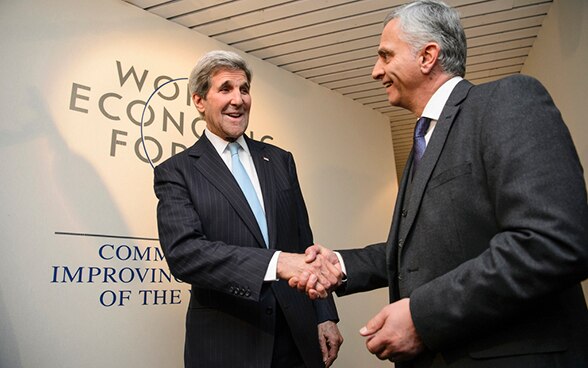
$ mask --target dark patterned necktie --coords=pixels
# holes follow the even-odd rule
[[[424,154],[426,146],[425,136],[430,124],[431,120],[430,118],[422,117],[417,121],[414,133],[414,138],[413,147],[414,151],[413,166],[413,172],[417,170],[418,165]]]

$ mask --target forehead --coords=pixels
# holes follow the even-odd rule
[[[379,49],[388,49],[393,47],[395,48],[401,46],[409,46],[401,39],[401,32],[398,19],[393,19],[387,23],[384,28],[381,35]]]
[[[213,73],[211,80],[212,84],[218,84],[229,83],[236,84],[240,85],[244,83],[248,83],[246,74],[243,70],[219,69]]]

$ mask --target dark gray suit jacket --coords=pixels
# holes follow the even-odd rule
[[[306,208],[298,182],[294,161],[291,154],[274,146],[246,138],[258,175],[263,196],[268,226],[270,249],[266,249],[261,232],[248,203],[233,176],[208,139],[203,135],[192,147],[174,156],[156,167],[154,189],[159,200],[157,213],[160,241],[172,274],[193,286],[186,324],[185,359],[186,367],[241,367],[269,368],[271,363],[275,330],[275,309],[279,305],[289,325],[294,339],[308,367],[324,367],[319,347],[317,324],[327,320],[338,320],[333,300],[313,302],[303,294],[291,289],[284,281],[268,283],[263,281],[270,259],[277,249],[289,252],[302,253],[313,241]]]
[[[580,284],[588,275],[588,207],[583,172],[569,133],[546,90],[534,78],[515,76],[476,87],[464,80],[454,89],[439,119],[418,170],[410,182],[411,157],[403,174],[388,242],[356,250],[341,251],[348,271],[348,280],[342,295],[385,286],[390,287],[390,302],[410,296],[411,313],[418,332],[429,350],[418,358],[398,367],[588,367],[588,315]]]

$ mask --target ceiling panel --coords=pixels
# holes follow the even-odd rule
[[[389,105],[381,83],[371,80],[371,74],[384,18],[393,7],[404,4],[405,0],[168,0],[124,0],[142,9],[216,39],[354,100],[389,117],[398,173],[399,177],[412,146],[412,132],[416,118],[410,112]],[[457,8],[462,19],[468,41],[467,78],[475,84],[497,79],[504,76],[519,73],[541,27],[544,18],[551,6],[552,0],[446,0],[448,4]]]

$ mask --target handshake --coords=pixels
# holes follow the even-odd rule
[[[311,299],[325,298],[341,284],[343,278],[343,274],[339,259],[333,251],[324,247],[315,244],[306,249],[305,254],[285,253],[281,253],[278,259],[277,274],[279,279],[288,281],[289,286],[307,294]]]

